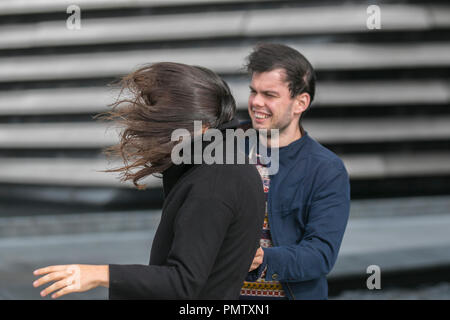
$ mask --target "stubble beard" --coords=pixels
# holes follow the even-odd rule
[[[258,133],[261,130],[266,130],[267,132],[267,137],[270,138],[271,136],[271,130],[273,129],[278,130],[278,133],[280,137],[286,129],[290,126],[293,120],[293,119],[290,115],[292,112],[292,105],[291,103],[283,116],[280,120],[275,119],[275,122],[271,124],[268,128],[261,128],[257,129]]]

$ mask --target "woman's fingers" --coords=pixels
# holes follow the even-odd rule
[[[50,286],[45,289],[40,293],[42,297],[43,297],[59,289],[67,287],[69,285],[70,285],[67,280],[69,279],[70,280],[69,278],[63,278],[63,279],[54,283]]]
[[[52,296],[52,298],[56,298],[69,293],[74,292],[79,292],[79,290],[81,285],[80,272],[81,274],[80,265],[58,265],[54,266],[49,266],[44,268],[38,269],[34,271],[34,275],[44,275],[33,283],[33,287],[38,287],[42,285],[52,281],[57,281],[40,292],[41,296],[43,297],[54,292],[55,292]]]
[[[72,286],[67,286],[53,294],[52,297],[53,298],[58,298],[69,293],[74,292]]]
[[[58,271],[52,272],[44,276],[33,282],[33,286],[36,287],[38,287],[51,281],[56,281],[64,278],[69,276],[71,274],[70,273],[64,270],[65,271]]]
[[[33,272],[34,275],[41,275],[46,274],[52,272],[65,270],[68,266],[66,265],[53,265],[55,266],[50,266],[43,268],[38,269]]]

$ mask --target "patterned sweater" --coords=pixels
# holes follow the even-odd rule
[[[256,282],[245,281],[242,288],[240,297],[241,299],[252,298],[258,299],[259,298],[285,298],[285,294],[280,282],[278,281],[267,281],[264,279],[265,275],[264,271],[260,278],[255,281]],[[266,206],[264,222],[262,229],[262,237],[260,240],[260,246],[263,248],[273,247],[271,236],[267,208],[267,200],[270,182],[270,177],[268,173],[268,168],[259,161],[259,157],[257,154],[257,164],[256,166],[261,176],[264,188],[264,192],[266,201]]]

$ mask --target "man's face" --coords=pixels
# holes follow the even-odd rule
[[[253,74],[250,86],[250,94],[248,102],[248,111],[252,121],[253,128],[257,129],[279,129],[280,133],[288,127],[293,125],[293,122],[298,123],[298,118],[294,113],[293,106],[295,102],[291,97],[287,82],[285,80],[285,73],[283,69],[275,69],[271,71]]]

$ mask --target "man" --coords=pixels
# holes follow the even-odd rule
[[[241,292],[240,299],[328,299],[328,286],[326,277],[335,263],[349,216],[350,196],[349,178],[343,163],[336,155],[311,138],[301,125],[301,117],[309,108],[315,94],[315,73],[310,63],[297,51],[285,45],[273,44],[260,44],[248,57],[247,71],[251,74],[250,94],[248,102],[248,110],[253,127],[258,130],[265,129],[279,129],[279,168],[276,174],[268,175],[267,167],[258,162],[257,166],[262,178],[266,195],[266,216],[260,245]],[[267,142],[268,148],[271,143],[270,137]]]

